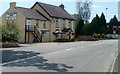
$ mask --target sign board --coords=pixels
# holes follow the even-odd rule
[[[115,31],[117,31],[117,26],[113,26],[112,30]]]
[[[6,20],[16,20],[16,12],[9,12],[11,13],[7,13],[6,18]]]
[[[27,25],[32,25],[32,21],[31,20],[27,20]]]

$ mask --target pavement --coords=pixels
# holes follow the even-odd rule
[[[2,58],[2,71],[5,72],[110,72],[113,66],[113,63],[116,57],[116,55],[118,52],[118,40],[102,40],[100,41],[86,41],[78,42],[60,43],[42,43],[23,45],[23,47],[17,48],[3,48],[1,52],[3,51]],[[117,70],[114,70],[114,72],[117,72]]]

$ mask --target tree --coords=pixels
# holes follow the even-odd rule
[[[90,35],[90,23],[87,23],[86,25],[85,23],[82,29],[82,34],[86,35]]]
[[[100,19],[100,29],[101,27],[100,33],[107,33],[107,25],[104,13],[102,13]]]
[[[84,20],[83,20],[79,17],[77,17],[76,22],[76,27],[75,31],[76,33],[76,37],[77,37],[83,33],[81,31],[84,25]]]
[[[96,33],[100,33],[100,28],[101,30],[100,25],[100,19],[98,15],[96,13],[96,18],[95,16],[90,24],[90,31],[89,29],[90,33],[91,34]]]
[[[117,18],[115,14],[114,18],[111,19],[109,23],[109,33],[112,34],[113,34],[113,29],[112,31],[113,26],[119,26],[119,23]]]
[[[87,27],[87,32],[85,33],[89,34],[100,33],[100,34],[108,32],[107,31],[107,26],[105,17],[103,13],[102,13],[100,18],[96,13],[96,18],[95,16],[89,26],[87,26],[88,28]]]
[[[18,40],[19,28],[17,26],[15,22],[7,22],[5,26],[4,24],[1,28],[2,29],[1,33],[2,31],[2,41],[17,41]]]
[[[85,2],[81,1],[77,1],[76,5],[77,13],[78,14],[80,15],[81,19],[83,19],[85,23],[88,23],[91,15],[91,4],[92,2],[88,0],[83,1]]]

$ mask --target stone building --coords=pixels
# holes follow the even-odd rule
[[[10,22],[14,21],[18,26],[20,30],[19,39],[18,41],[21,43],[26,43],[39,42],[43,42],[54,41],[58,39],[72,40],[74,38],[75,28],[75,19],[64,9],[64,5],[62,4],[58,6],[56,6],[52,5],[39,2],[36,2],[31,8],[27,8],[21,7],[16,6],[16,2],[12,2],[10,3],[10,7],[2,16],[2,25],[6,25],[6,22]]]

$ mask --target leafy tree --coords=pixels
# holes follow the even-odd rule
[[[81,1],[77,1],[76,5],[77,13],[78,14],[80,14],[80,17],[85,21],[83,22],[88,23],[89,20],[91,15],[91,6],[92,2],[88,0],[83,1],[85,2]]]
[[[18,39],[19,29],[16,24],[15,22],[7,22],[5,26],[4,24],[1,28],[2,30],[1,29],[2,35],[2,41],[17,41]]]
[[[76,31],[75,29],[76,33],[76,37],[82,34],[83,34],[82,31],[82,29],[84,25],[84,23],[88,23],[89,20],[91,15],[91,1],[85,0],[84,2],[82,1],[77,1],[76,6],[77,12],[76,16],[77,14],[76,21]]]

